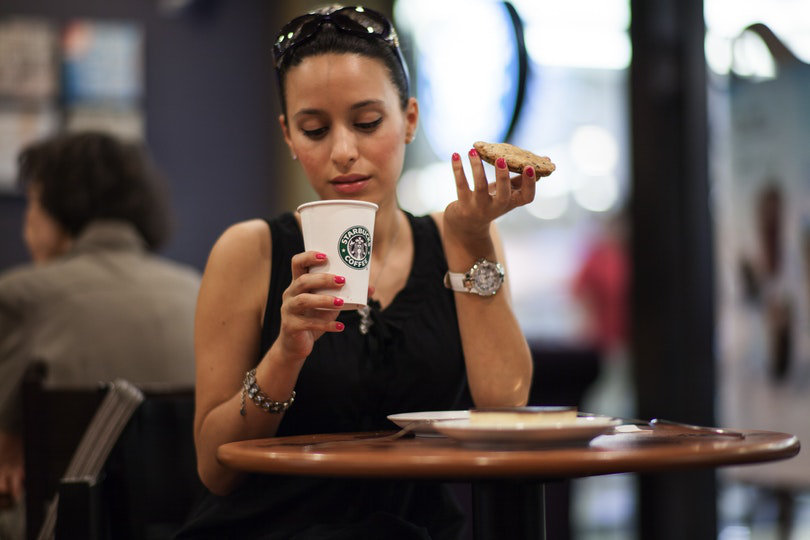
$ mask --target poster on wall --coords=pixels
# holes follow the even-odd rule
[[[58,64],[56,42],[56,33],[53,27],[48,21],[36,18],[10,17],[0,20],[0,99],[24,100],[29,103],[42,103],[55,98],[58,90]]]
[[[16,161],[19,150],[36,139],[54,133],[59,127],[56,105],[58,93],[58,76],[57,33],[55,27],[46,20],[32,17],[7,17],[0,20],[0,193],[16,193]]]
[[[145,132],[143,109],[144,89],[144,42],[142,30],[138,24],[124,21],[72,20],[61,26],[45,18],[15,16],[0,19],[0,194],[17,194],[16,181],[17,155],[27,144],[62,131],[95,130],[105,131],[126,139],[142,140]]]
[[[755,428],[796,434],[802,442],[810,440],[810,424],[807,413],[810,408],[810,151],[810,66],[795,59],[778,57],[777,74],[773,79],[732,78],[730,89],[730,158],[729,185],[718,210],[724,215],[719,232],[722,296],[720,300],[722,337],[721,363],[718,378],[721,386],[720,420],[724,425]],[[796,458],[768,465],[733,469],[731,474],[736,479],[776,488],[810,489],[810,452],[801,452]]]
[[[141,28],[137,24],[126,22],[108,22],[84,20],[73,20],[65,26],[62,39],[63,73],[63,100],[65,107],[65,128],[70,131],[82,129],[100,129],[128,139],[142,139],[144,131],[142,105],[144,89],[143,76],[143,36]]]
[[[85,20],[73,20],[64,27],[62,44],[63,50],[63,99],[67,105],[85,104],[90,103],[131,108],[138,106],[142,95],[142,38],[140,29],[136,24],[121,22],[104,22]]]

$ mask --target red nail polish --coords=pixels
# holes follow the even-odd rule
[[[326,258],[326,254],[322,253],[316,253],[315,256],[316,259],[321,260],[325,260]]]
[[[335,276],[334,279],[335,283],[341,284],[345,283],[345,277],[341,276]]]
[[[453,153],[452,156],[452,161],[459,161],[460,159],[460,155],[457,153]]]
[[[335,324],[336,330],[341,331],[343,330],[345,326],[342,322],[336,321]]]
[[[469,156],[472,157],[476,157],[478,154],[476,150],[474,148],[469,151]]]
[[[526,168],[526,175],[531,178],[535,176],[535,172],[533,168],[533,167],[530,166]]]
[[[505,169],[506,167],[506,163],[504,158],[498,158],[496,161],[496,166],[501,169]]]
[[[341,306],[344,304],[344,300],[340,298],[336,297],[335,297],[333,301],[333,304],[336,306]]]

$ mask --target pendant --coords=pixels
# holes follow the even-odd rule
[[[366,335],[369,331],[371,326],[373,325],[373,321],[370,316],[371,309],[367,304],[357,310],[357,311],[361,318],[359,324],[359,330],[362,335]]]

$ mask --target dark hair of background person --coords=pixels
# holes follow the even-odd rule
[[[399,94],[401,109],[405,110],[408,100],[408,84],[406,76],[395,51],[387,44],[381,40],[372,37],[368,38],[358,36],[337,30],[330,24],[326,22],[310,40],[288,51],[277,68],[278,77],[280,86],[279,93],[281,101],[282,113],[286,114],[286,98],[284,84],[286,74],[289,69],[298,65],[307,57],[330,53],[350,53],[381,60],[387,68],[391,79]]]
[[[33,144],[22,151],[18,157],[19,186],[37,185],[40,189],[40,204],[73,238],[77,237],[88,224],[96,220],[121,220],[132,224],[142,235],[149,249],[155,250],[165,244],[170,234],[170,214],[164,179],[152,164],[142,147],[133,143],[124,143],[110,135],[98,132],[85,132],[58,136]]]

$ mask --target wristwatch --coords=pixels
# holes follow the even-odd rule
[[[481,296],[491,296],[497,293],[503,282],[505,273],[503,267],[500,263],[486,260],[482,258],[475,262],[471,268],[465,273],[456,273],[448,271],[445,275],[444,280],[444,286],[458,292],[464,292],[477,294]]]

